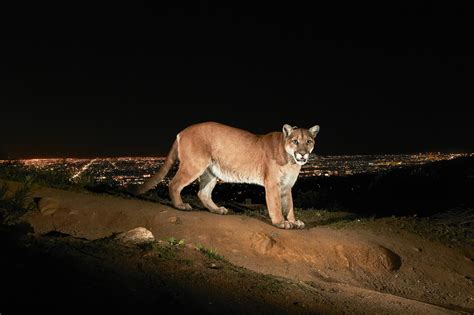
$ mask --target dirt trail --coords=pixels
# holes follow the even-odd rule
[[[324,227],[318,227],[302,230],[280,230],[259,220],[242,215],[217,215],[204,211],[183,212],[157,203],[98,194],[73,192],[47,188],[39,188],[34,191],[34,197],[50,197],[59,200],[58,209],[53,215],[43,215],[38,212],[31,213],[26,217],[36,233],[43,234],[53,230],[91,240],[102,238],[138,227],[144,227],[150,230],[157,239],[185,239],[187,244],[199,244],[215,250],[233,264],[258,272],[288,278],[306,285],[336,303],[359,305],[367,310],[401,313],[448,313],[452,310],[474,312],[474,270],[473,257],[468,257],[457,250],[399,231],[388,231],[382,235],[375,235],[369,231],[351,229],[335,230]]]

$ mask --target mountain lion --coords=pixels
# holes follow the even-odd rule
[[[189,126],[178,134],[174,143],[161,169],[138,188],[138,193],[142,194],[155,187],[166,175],[177,159],[180,161],[179,169],[169,185],[169,192],[174,207],[183,210],[191,210],[191,206],[183,202],[180,194],[183,188],[199,178],[200,187],[198,197],[206,208],[211,212],[219,214],[226,214],[228,210],[215,204],[212,199],[211,195],[218,179],[231,183],[242,183],[257,184],[265,187],[267,208],[273,225],[282,229],[304,228],[304,222],[295,219],[291,190],[297,179],[302,165],[306,164],[315,144],[315,139],[320,127],[316,125],[308,129],[301,129],[285,124],[282,132],[274,132],[263,135],[255,135],[249,132],[214,122],[207,122]],[[287,215],[285,220],[283,213]]]

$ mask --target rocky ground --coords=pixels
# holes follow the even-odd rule
[[[2,261],[2,286],[7,289],[1,305],[12,312],[28,305],[35,305],[46,310],[67,310],[92,309],[99,305],[121,310],[170,307],[184,311],[280,313],[468,313],[474,311],[474,252],[471,244],[441,242],[406,228],[392,220],[354,220],[349,224],[317,225],[327,215],[322,211],[308,210],[298,213],[310,228],[303,230],[279,230],[267,223],[265,216],[236,214],[222,216],[199,210],[183,212],[155,202],[80,191],[69,191],[35,186],[30,197],[36,201],[36,208],[22,217],[23,225],[2,226],[2,246],[6,252]],[[127,231],[137,228],[142,244],[127,243]],[[14,189],[16,183],[8,183]]]

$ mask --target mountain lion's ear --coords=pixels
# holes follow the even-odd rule
[[[312,127],[309,130],[309,131],[313,138],[315,138],[318,133],[320,129],[319,125],[316,125]]]
[[[292,132],[293,131],[293,127],[287,124],[286,123],[283,127],[283,133],[285,138],[289,136]]]

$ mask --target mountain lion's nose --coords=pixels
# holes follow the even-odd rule
[[[307,159],[309,157],[309,153],[303,152],[297,152],[295,156],[298,158],[303,158]]]

